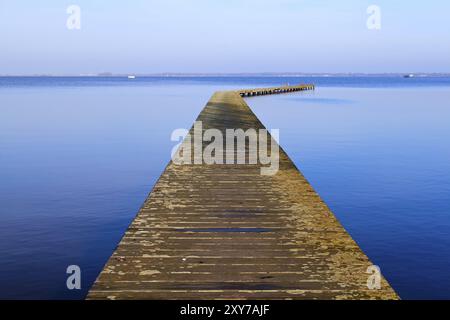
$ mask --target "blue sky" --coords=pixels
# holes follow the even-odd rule
[[[28,74],[43,73],[66,74],[95,73],[108,71],[116,73],[201,72],[370,72],[450,72],[450,0],[411,1],[367,0],[280,0],[276,1],[258,0],[131,0],[127,1],[109,0],[39,0],[0,0],[0,74]],[[73,3],[81,8],[81,30],[66,29],[67,7]],[[368,5],[377,4],[381,9],[381,30],[369,30],[366,26]]]

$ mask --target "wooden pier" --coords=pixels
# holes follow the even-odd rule
[[[239,164],[189,164],[180,165],[170,162],[89,292],[87,299],[399,299],[384,277],[380,289],[368,289],[367,282],[370,274],[366,273],[369,266],[373,265],[296,167],[284,151],[280,149],[279,171],[274,175],[261,175],[261,165]],[[265,128],[241,97],[315,89],[312,85],[297,86],[221,92],[216,92],[196,120],[203,122],[203,129],[216,128],[223,132],[228,128],[259,129]]]

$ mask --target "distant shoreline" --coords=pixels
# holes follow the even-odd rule
[[[32,77],[39,78],[37,77],[47,78],[51,77],[60,78],[64,77],[65,78],[71,77],[78,78],[82,77],[91,78],[108,78],[106,77],[115,78],[127,77],[130,75],[136,76],[136,78],[143,77],[156,77],[160,78],[164,77],[171,78],[179,78],[183,77],[190,78],[199,77],[197,78],[217,77],[221,77],[225,78],[230,77],[307,77],[400,77],[411,74],[417,77],[450,77],[450,73],[420,73],[407,72],[403,73],[166,73],[144,74],[133,73],[123,74],[104,73],[94,74],[24,74],[23,75],[17,74],[0,74],[0,77],[4,78],[9,77]]]

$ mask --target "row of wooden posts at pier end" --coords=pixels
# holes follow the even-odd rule
[[[300,84],[302,85],[290,86],[273,87],[267,88],[249,89],[247,90],[239,90],[237,91],[240,95],[242,97],[254,96],[265,95],[294,92],[309,90],[314,90],[315,86],[312,84]]]

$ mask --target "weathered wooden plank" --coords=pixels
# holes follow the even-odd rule
[[[281,148],[279,170],[275,175],[261,175],[261,165],[237,164],[186,164],[180,165],[170,162],[88,294],[88,299],[395,299],[399,298],[383,277],[380,290],[368,290],[366,269],[372,264]],[[302,86],[267,88],[215,93],[197,119],[203,123],[203,130],[214,128],[225,134],[226,129],[264,129],[263,125],[241,97],[315,89],[311,84]]]

